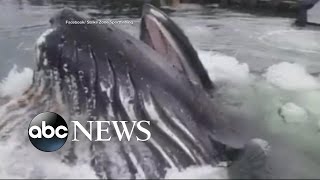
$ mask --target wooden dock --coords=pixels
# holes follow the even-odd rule
[[[239,7],[244,8],[249,10],[252,9],[256,9],[258,8],[266,10],[275,10],[292,11],[296,11],[298,6],[298,1],[300,0],[159,0],[161,1],[161,5],[176,6],[180,4],[181,3],[199,3],[203,4],[212,3],[216,3],[220,5],[220,7],[224,8],[233,7]]]
[[[252,9],[257,8],[263,8],[282,9],[297,9],[298,5],[298,0],[220,0],[220,2],[219,2],[222,7],[235,6],[240,6]]]

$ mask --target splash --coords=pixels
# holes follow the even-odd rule
[[[294,103],[290,102],[288,103],[287,103],[283,106],[282,106],[280,110],[279,115],[282,116],[284,121],[288,123],[305,123],[307,120],[308,122],[308,115],[306,111],[306,110],[301,107],[300,107]]]
[[[94,172],[91,168],[89,163],[80,163],[74,166],[70,166],[65,164],[60,161],[62,160],[58,158],[54,155],[56,154],[41,152],[26,144],[23,145],[15,143],[21,141],[18,139],[10,139],[10,143],[6,142],[1,142],[0,145],[0,161],[6,163],[1,163],[0,168],[0,178],[11,179],[31,178],[44,179],[60,179],[58,178],[65,179],[97,179]]]
[[[319,89],[320,87],[320,83],[318,79],[308,74],[304,66],[294,63],[282,62],[280,63],[272,66],[268,68],[267,72],[264,75],[267,81],[274,85],[275,85],[282,89],[287,90],[310,90]]]
[[[250,82],[252,77],[251,77],[248,64],[244,63],[240,63],[236,58],[212,51],[203,51],[199,50],[199,57],[206,68],[209,74],[210,78],[214,81],[229,81],[235,83],[246,83]]]
[[[30,68],[23,68],[19,73],[18,68],[15,64],[14,66],[10,71],[7,77],[2,80],[0,84],[0,97],[8,96],[11,97],[15,97],[19,96],[30,86],[32,82],[33,72]]]

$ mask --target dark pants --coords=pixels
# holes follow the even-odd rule
[[[304,6],[300,6],[298,10],[298,13],[296,21],[296,25],[301,26],[305,26],[307,23],[307,11],[308,9]]]

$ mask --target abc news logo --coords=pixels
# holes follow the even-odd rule
[[[73,126],[73,137],[72,141],[79,141],[77,138],[77,132],[81,132],[91,141],[111,141],[112,135],[115,134],[120,142],[126,138],[129,142],[132,138],[133,132],[135,128],[141,132],[138,134],[144,134],[143,138],[136,136],[136,141],[148,141],[151,137],[151,133],[145,126],[150,126],[150,121],[88,121],[86,125],[89,125],[89,131],[81,124],[77,121],[71,121],[71,125]],[[46,152],[50,152],[55,151],[59,149],[64,145],[67,140],[69,135],[69,131],[68,126],[65,120],[59,115],[55,113],[51,112],[45,112],[36,116],[30,123],[28,130],[29,139],[33,146],[42,151]],[[111,127],[116,133],[111,133],[108,128]],[[95,129],[97,133],[93,134],[93,129]]]

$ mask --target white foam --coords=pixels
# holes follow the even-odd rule
[[[211,51],[201,51],[200,49],[199,53],[199,57],[206,68],[209,74],[210,78],[214,81],[230,81],[239,83],[248,82],[250,81],[250,74],[249,67],[248,65],[244,63],[240,63],[236,58],[219,53]]]
[[[41,44],[45,43],[46,39],[47,36],[55,30],[53,29],[48,29],[42,33],[38,39],[37,38],[36,45],[38,46],[43,45]]]
[[[289,90],[310,90],[319,89],[320,85],[319,80],[307,73],[307,72],[304,66],[294,63],[282,62],[280,63],[272,66],[268,68],[267,72],[264,75],[267,81],[277,86],[282,89]]]
[[[195,166],[189,167],[182,171],[173,170],[169,169],[166,175],[165,179],[229,179],[228,173],[226,168],[224,167],[213,167],[209,165],[205,166]]]
[[[22,68],[24,69],[20,72],[19,73],[18,68],[15,64],[14,66],[10,71],[7,77],[2,80],[0,84],[0,96],[6,96],[13,97],[21,95],[31,84],[32,83],[33,71],[29,68]]]
[[[264,151],[264,152],[268,153],[271,149],[270,144],[266,141],[262,139],[256,138],[254,139],[251,140],[251,141],[256,144],[260,146]]]
[[[5,163],[0,163],[0,177],[8,179],[17,178],[26,178],[57,179],[62,178],[91,179],[97,179],[93,170],[91,169],[90,164],[78,164],[74,166],[70,166],[61,162],[61,159],[57,158],[54,153],[47,153],[39,151],[29,145],[18,145],[19,140],[15,139],[11,139],[10,143],[5,142],[1,142],[0,145],[0,161]]]
[[[307,121],[308,121],[308,115],[307,111],[303,108],[291,102],[287,103],[281,107],[281,115],[284,117],[284,121],[288,123],[303,123]]]

